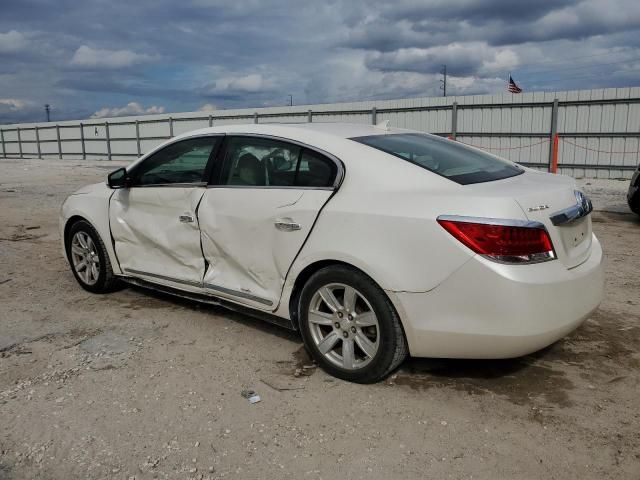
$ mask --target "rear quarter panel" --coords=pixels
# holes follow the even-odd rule
[[[318,261],[335,260],[351,264],[366,273],[384,290],[399,292],[424,292],[432,290],[471,258],[475,254],[458,242],[437,223],[436,218],[444,214],[504,218],[526,219],[522,210],[514,200],[496,197],[474,196],[467,188],[402,160],[348,140],[354,146],[346,145],[343,152],[332,152],[345,162],[345,177],[342,185],[321,212],[309,238],[291,267],[280,306],[286,305],[296,278],[305,267]]]

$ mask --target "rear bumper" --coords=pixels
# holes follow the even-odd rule
[[[472,258],[435,289],[424,293],[388,292],[402,319],[411,355],[421,357],[468,358],[507,358],[520,356],[539,350],[561,338],[579,326],[597,307],[602,300],[604,284],[602,261],[603,256],[600,244],[594,235],[591,254],[585,262],[569,270],[558,260],[532,265],[506,265],[493,262],[478,256]]]

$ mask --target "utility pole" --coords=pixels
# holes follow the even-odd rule
[[[447,67],[445,63],[440,73],[444,76],[442,80],[440,80],[441,85],[440,87],[443,91],[443,96],[445,97],[447,96],[446,92],[447,82]]]
[[[293,98],[292,94],[290,94],[288,95],[289,99],[289,105],[292,106],[293,106]]]
[[[49,104],[45,104],[45,109],[47,122],[50,122],[50,106]]]

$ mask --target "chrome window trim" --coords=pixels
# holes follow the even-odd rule
[[[530,228],[538,228],[546,230],[546,227],[541,222],[528,220],[506,219],[479,217],[469,216],[447,215],[439,215],[436,220],[441,220],[468,223],[474,223],[491,225],[510,226]]]
[[[554,226],[558,226],[565,225],[573,222],[590,214],[593,210],[593,205],[589,198],[581,192],[576,190],[574,193],[576,198],[576,204],[556,212],[550,215],[550,219]]]
[[[333,191],[336,187],[316,187],[310,186],[306,187],[300,186],[265,186],[243,185],[207,185],[206,188],[225,188],[254,189],[275,190],[280,189],[291,190],[289,189],[298,190],[318,190]]]
[[[336,175],[333,183],[331,187],[315,187],[293,186],[250,186],[240,185],[210,184],[211,187],[235,188],[239,187],[244,188],[264,189],[275,188],[320,189],[327,190],[335,190],[340,186],[344,178],[345,172],[345,168],[343,162],[336,156],[326,151],[314,146],[289,138],[272,135],[251,133],[231,132],[226,132],[226,137],[246,137],[264,139],[278,141],[295,145],[315,152],[331,160],[337,167]]]
[[[178,279],[165,275],[146,272],[134,269],[123,269],[124,273],[129,274],[164,280],[174,283],[212,290],[232,296],[246,299],[269,306],[273,306],[273,301],[248,293],[206,283]]]
[[[204,188],[208,187],[206,182],[198,182],[196,183],[169,183],[142,185],[135,185],[128,188],[155,188],[159,187],[164,188],[169,188],[173,187],[180,188],[199,187]]]

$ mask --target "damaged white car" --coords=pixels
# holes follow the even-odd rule
[[[300,331],[308,350],[322,367],[337,377],[358,382],[373,382],[386,376],[409,354],[420,357],[503,358],[524,355],[547,346],[577,327],[600,303],[603,293],[602,251],[591,227],[591,204],[568,177],[537,172],[447,139],[412,131],[365,125],[311,123],[307,124],[236,125],[210,128],[175,137],[125,168],[111,173],[107,182],[88,186],[69,196],[62,207],[60,225],[65,255],[78,282],[87,290],[98,293],[112,290],[123,281],[241,310]]]

